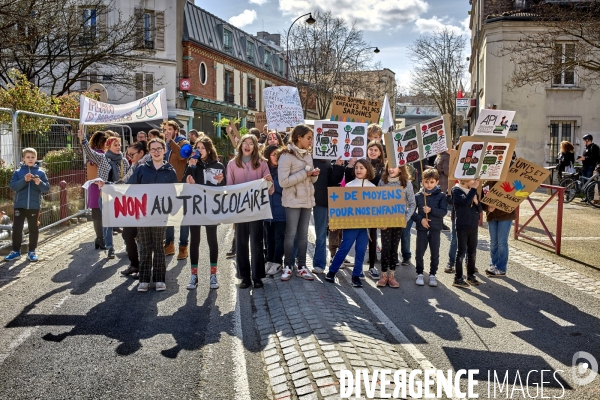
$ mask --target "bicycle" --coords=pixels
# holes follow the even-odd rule
[[[585,200],[584,201],[597,208],[600,208],[600,168],[596,168],[592,177],[588,178],[579,176],[579,173],[569,175],[568,177],[562,179],[559,184],[560,186],[565,187],[564,198],[564,202],[570,202],[579,195],[583,195]],[[584,183],[582,185],[582,179]]]

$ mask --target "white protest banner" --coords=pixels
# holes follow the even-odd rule
[[[268,87],[264,89],[263,94],[267,123],[269,129],[273,129],[279,132],[285,132],[287,127],[295,127],[296,125],[304,123],[304,115],[297,87],[281,86]]]
[[[450,115],[446,113],[445,115],[420,123],[422,153],[422,157],[425,158],[447,151],[451,148],[451,132]]]
[[[395,132],[387,132],[384,134],[386,146],[387,157],[391,166],[395,167],[400,166],[417,161],[423,158],[422,155],[423,153],[418,141],[419,137],[417,133],[417,126],[413,125]]]
[[[136,227],[195,225],[210,225],[248,222],[272,218],[268,192],[268,181],[261,179],[241,184],[217,187],[183,183],[169,184],[161,184],[105,185],[102,189],[103,213],[103,226]]]
[[[344,160],[352,158],[361,158],[366,157],[367,135],[367,124],[336,121],[321,120],[319,121],[314,121],[314,133],[313,158],[318,159],[329,159],[334,160],[340,157]],[[342,142],[342,135],[345,136]]]
[[[164,88],[159,91],[154,93],[139,100],[125,104],[111,104],[105,103],[81,96],[80,101],[80,123],[84,125],[113,124],[123,124],[148,121],[168,118],[166,91]]]
[[[488,109],[481,109],[477,122],[473,131],[473,135],[482,135],[506,137],[510,129],[510,127],[516,113],[515,111],[511,111]]]

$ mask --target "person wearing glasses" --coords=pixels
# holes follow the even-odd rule
[[[166,290],[166,273],[165,250],[163,244],[165,238],[166,226],[152,227],[142,226],[138,228],[138,242],[140,246],[139,281],[138,292],[147,292],[149,288],[151,274],[156,286],[156,291],[162,291]],[[135,170],[127,182],[129,184],[153,184],[178,183],[177,175],[174,168],[168,163],[164,161],[164,157],[166,149],[166,145],[164,141],[160,139],[151,139],[148,144],[148,148],[151,159],[137,168]]]
[[[127,276],[139,273],[139,257],[137,244],[135,240],[138,232],[138,227],[124,227],[122,234],[130,264],[128,268],[122,271],[121,274]],[[131,164],[123,177],[118,183],[126,183],[136,169],[150,160],[151,157],[147,149],[148,143],[144,140],[137,142],[128,148],[127,153],[127,157],[130,161]]]

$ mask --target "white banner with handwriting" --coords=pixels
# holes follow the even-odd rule
[[[269,184],[267,180],[261,179],[241,184],[226,186],[207,186],[187,183],[161,184],[105,185],[102,189],[102,208],[103,226],[112,227],[144,227],[194,225],[211,225],[247,222],[272,218],[268,192]]]
[[[125,104],[110,104],[91,99],[84,96],[80,97],[80,123],[84,125],[113,124],[124,124],[156,120],[158,119],[162,120],[168,118],[166,91],[164,88],[141,99]]]

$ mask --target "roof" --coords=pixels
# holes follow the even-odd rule
[[[187,2],[184,9],[183,41],[190,41],[215,50],[227,56],[281,78],[285,77],[285,64],[282,64],[280,69],[276,68],[280,59],[285,63],[284,57],[281,55],[282,49],[277,46],[269,44],[238,28],[197,6],[191,2]],[[226,29],[232,33],[232,53],[225,51],[223,30]],[[246,50],[248,40],[255,43],[254,63],[247,59],[247,54]],[[269,51],[271,55],[271,62],[269,66],[264,63],[264,57],[265,51]]]

